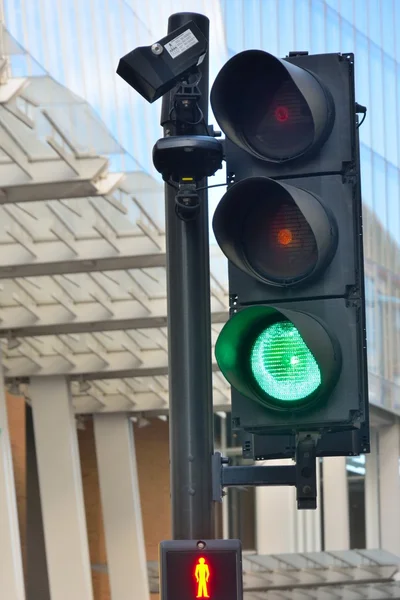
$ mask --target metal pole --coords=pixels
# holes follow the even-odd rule
[[[168,324],[169,368],[170,436],[172,531],[174,539],[209,539],[213,537],[213,523],[211,465],[213,446],[210,291],[209,260],[208,199],[207,190],[199,192],[201,208],[196,219],[186,222],[179,219],[175,211],[175,189],[165,185],[166,217]],[[194,127],[190,133],[205,135],[204,123],[208,124],[208,62],[208,52],[200,67],[202,76],[199,86],[202,95],[199,105],[204,115],[204,122]],[[209,19],[203,15],[191,13],[176,13],[169,18],[168,34],[192,19],[209,40]],[[162,118],[165,136],[175,133],[167,122],[170,98],[168,93],[163,99]],[[203,180],[198,187],[205,186],[207,180]]]

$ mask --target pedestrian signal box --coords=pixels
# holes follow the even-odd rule
[[[192,600],[208,598],[210,600],[242,600],[243,596],[242,585],[242,569],[241,546],[240,540],[175,540],[160,542],[160,586],[161,600]]]

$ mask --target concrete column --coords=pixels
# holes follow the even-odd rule
[[[298,519],[301,514],[304,522],[304,528],[305,532],[303,545],[298,547],[298,552],[318,552],[322,550],[322,545],[321,535],[322,523],[321,516],[322,500],[320,491],[321,487],[319,460],[318,458],[317,467],[317,488],[318,492],[317,501],[317,510],[309,510],[297,511]]]
[[[8,421],[3,373],[0,355],[0,597],[9,600],[25,600],[24,579],[16,497],[13,467]]]
[[[296,491],[294,487],[256,487],[256,527],[257,549],[258,553],[263,554],[291,553],[296,552],[321,551],[321,499],[319,494],[317,501],[317,510],[310,511],[306,510],[297,511]],[[274,460],[261,463],[267,465],[291,465],[293,461],[285,460]],[[317,473],[317,485],[319,490],[320,481],[318,468]]]
[[[381,547],[385,550],[400,556],[400,481],[399,466],[400,444],[400,425],[398,421],[390,426],[381,427],[379,430],[379,487]]]
[[[64,376],[32,377],[30,386],[38,469],[48,573],[51,600],[70,600],[74,598],[81,600],[93,600],[92,584],[80,464],[75,421],[68,383]]]
[[[295,499],[292,488],[286,487],[261,487],[256,487],[256,540],[257,552],[260,554],[275,554],[295,551],[295,525],[294,521]],[[268,464],[277,464],[277,461],[268,461]]]
[[[379,486],[378,463],[378,436],[376,431],[371,430],[371,453],[366,455],[365,491],[365,516],[366,538],[366,545],[367,549],[375,549],[380,547],[380,529],[379,522],[380,518],[379,501]]]
[[[140,500],[133,429],[132,423],[126,415],[122,414],[94,415],[94,426],[100,488],[106,544],[108,569],[112,600],[148,600],[149,594],[148,577]]]
[[[350,546],[349,507],[349,499],[346,466],[346,457],[329,457],[323,459],[323,482],[324,504],[324,526],[325,550],[329,551],[334,550],[348,550]]]

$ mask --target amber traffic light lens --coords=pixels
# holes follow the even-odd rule
[[[247,261],[253,270],[269,281],[279,283],[292,282],[304,278],[314,270],[318,259],[318,251],[315,236],[308,222],[293,200],[289,198],[279,198],[266,203],[254,204],[244,223],[243,234],[243,247]]]
[[[293,235],[291,230],[286,228],[282,229],[280,229],[277,234],[278,243],[285,246],[293,242]]]

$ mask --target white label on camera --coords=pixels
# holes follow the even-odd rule
[[[198,43],[198,40],[190,29],[188,29],[174,39],[167,43],[164,46],[173,59],[177,58],[179,56],[197,43]]]

